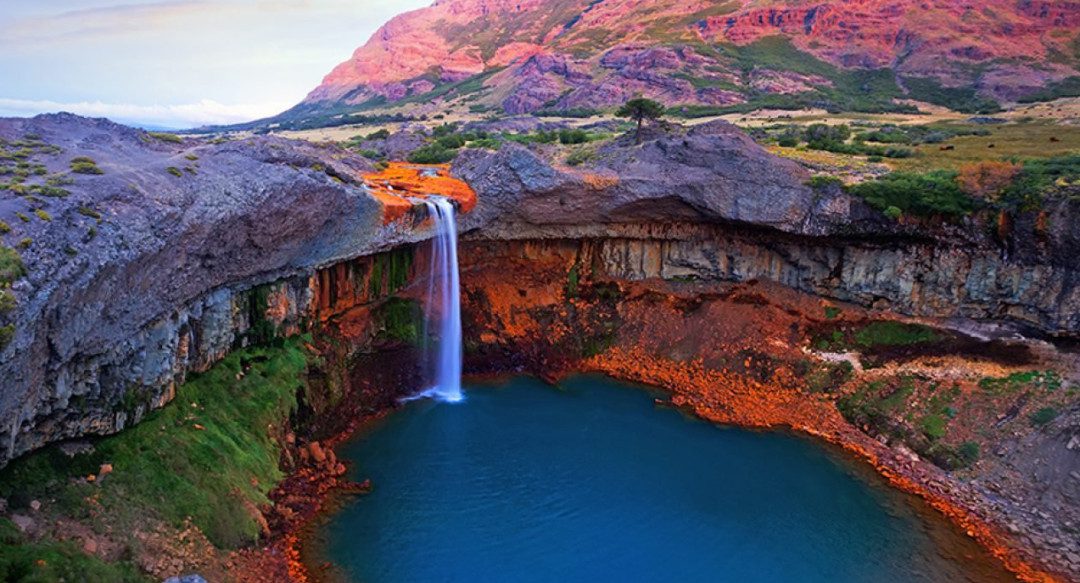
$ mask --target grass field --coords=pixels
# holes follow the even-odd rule
[[[942,144],[924,144],[915,146],[915,157],[888,161],[889,165],[899,170],[920,171],[935,169],[955,169],[965,164],[981,161],[1052,157],[1080,151],[1080,126],[1056,124],[1044,120],[1024,123],[1011,123],[979,127],[990,130],[990,135],[955,137]],[[954,149],[943,149],[950,146]]]

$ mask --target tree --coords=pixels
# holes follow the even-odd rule
[[[616,116],[631,119],[637,122],[636,139],[637,144],[642,143],[641,131],[644,120],[654,120],[658,119],[664,115],[665,107],[661,103],[642,97],[637,97],[628,101],[616,111]]]

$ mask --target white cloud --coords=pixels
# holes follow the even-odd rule
[[[172,105],[145,105],[106,103],[98,101],[66,103],[44,100],[27,100],[0,98],[0,116],[24,117],[44,113],[64,111],[92,117],[105,117],[121,122],[176,128],[185,128],[208,125],[240,123],[274,115],[283,111],[293,104],[287,102],[238,104],[228,105],[205,99],[196,103]]]

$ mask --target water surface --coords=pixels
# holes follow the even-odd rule
[[[372,478],[375,492],[348,504],[321,531],[325,553],[354,582],[606,581],[873,582],[1010,580],[987,555],[913,498],[886,488],[876,476],[838,452],[803,437],[717,427],[656,406],[649,392],[601,378],[579,377],[554,388],[532,379],[516,378],[497,385],[469,388],[464,403],[414,402],[371,427],[340,451],[355,462],[354,479]]]

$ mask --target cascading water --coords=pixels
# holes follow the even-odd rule
[[[454,205],[450,200],[440,197],[433,197],[422,201],[435,223],[436,235],[432,242],[432,252],[429,270],[429,283],[426,309],[425,362],[430,364],[434,385],[419,395],[449,402],[457,402],[463,400],[461,388],[462,355],[462,336],[460,306],[460,290],[457,251],[457,237]],[[439,331],[433,351],[429,349],[433,329]]]

